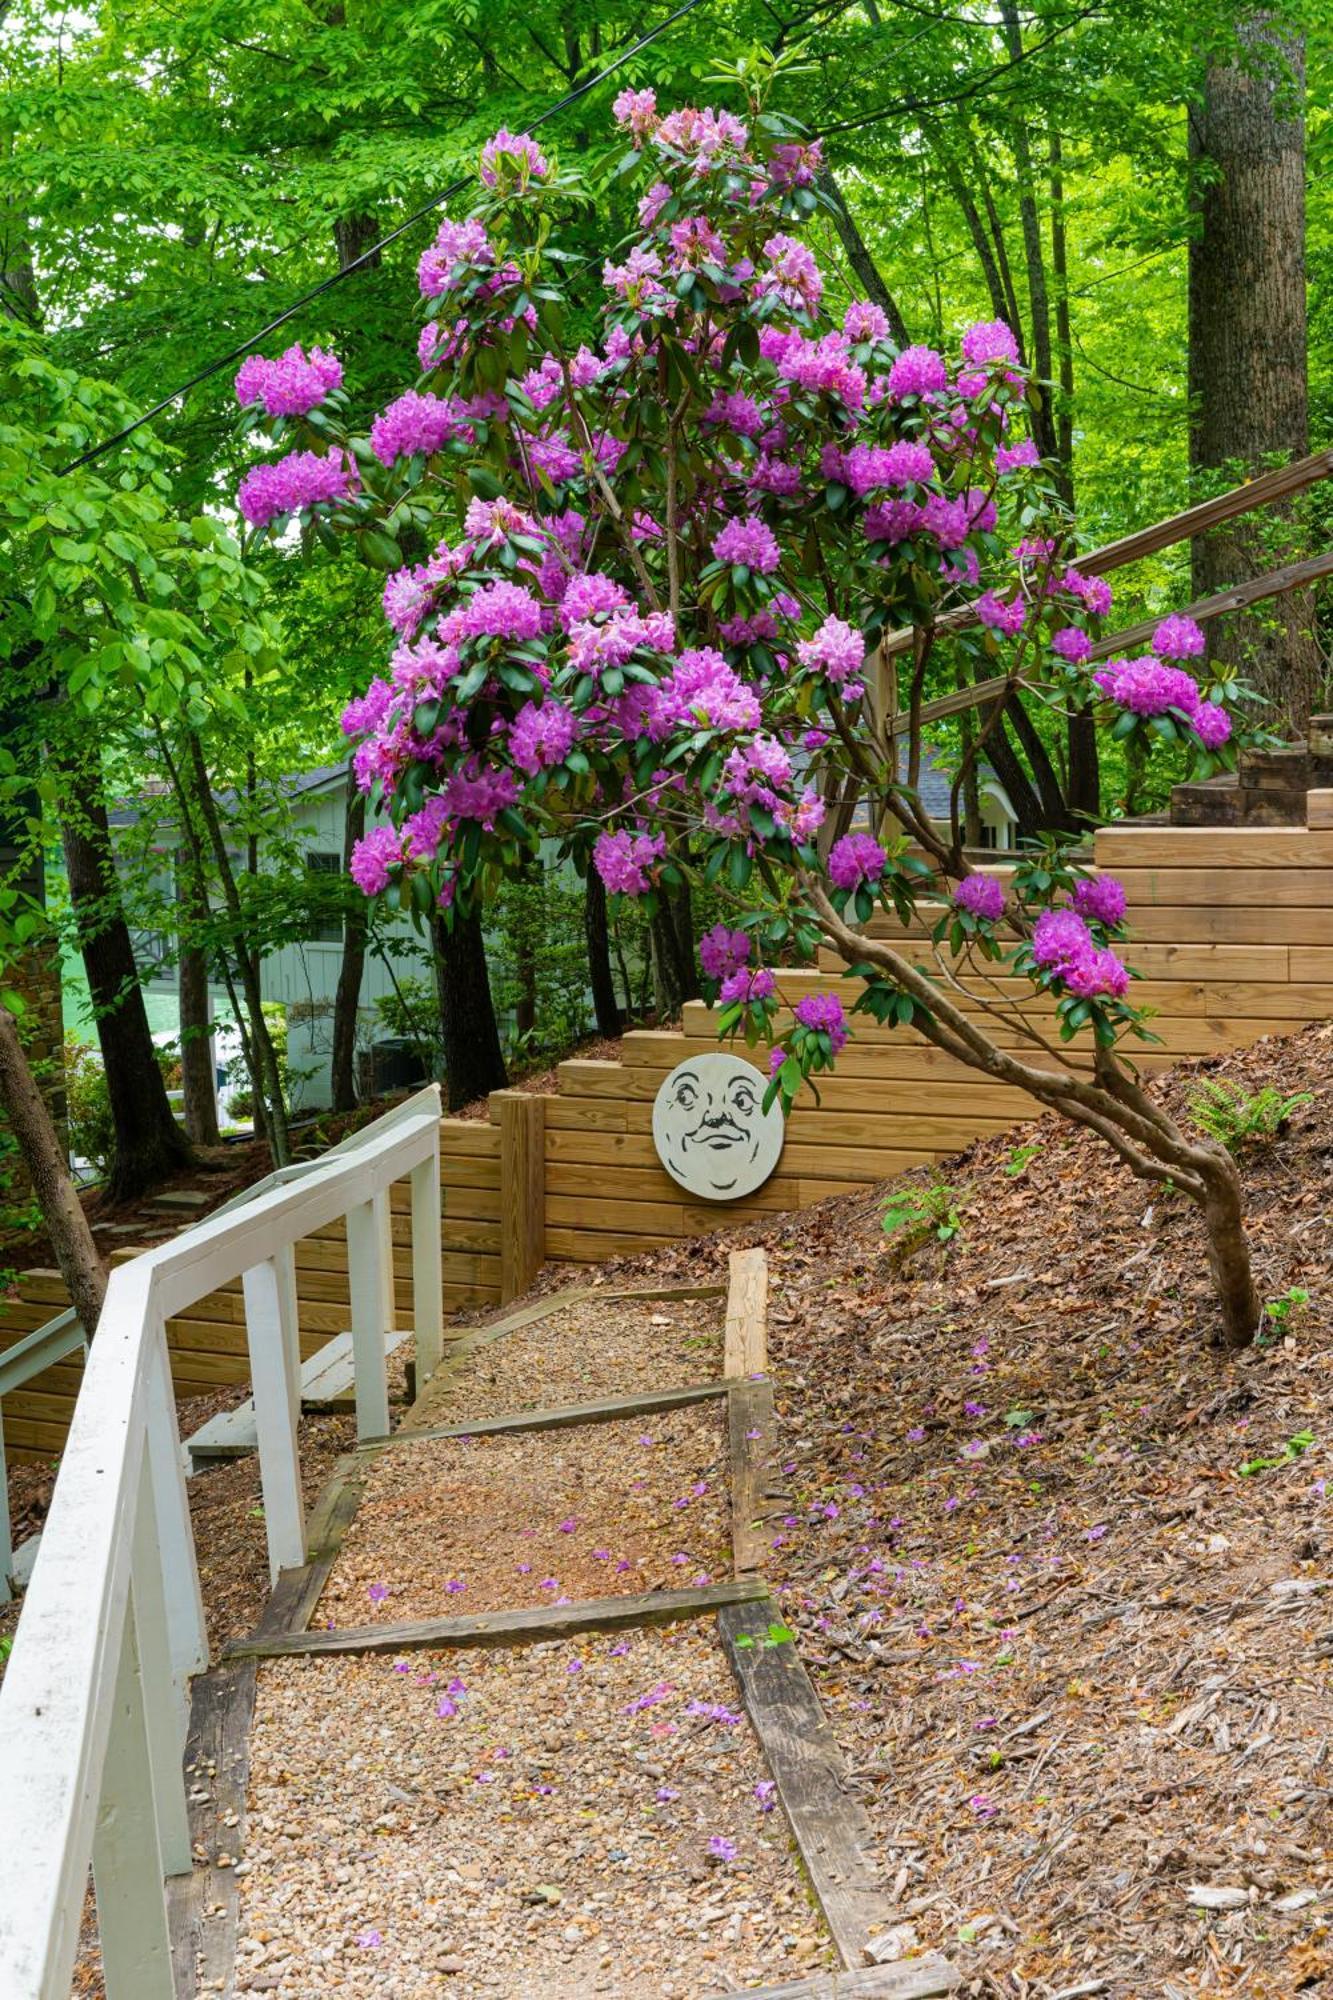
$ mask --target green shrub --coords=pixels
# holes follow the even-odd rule
[[[109,1170],[114,1149],[115,1133],[104,1066],[99,1055],[88,1045],[68,1036],[64,1043],[65,1083],[69,1141],[72,1154],[86,1160],[100,1177]]]
[[[970,1189],[953,1187],[936,1176],[924,1186],[900,1189],[891,1194],[882,1213],[882,1227],[899,1258],[904,1260],[932,1238],[942,1244],[948,1244],[963,1233],[962,1208]]]
[[[1249,1147],[1270,1143],[1282,1133],[1294,1111],[1313,1101],[1311,1093],[1298,1093],[1287,1097],[1269,1085],[1248,1097],[1226,1079],[1206,1079],[1187,1101],[1190,1115],[1199,1127],[1234,1155]]]

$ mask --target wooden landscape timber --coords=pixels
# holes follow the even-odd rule
[[[504,1646],[566,1638],[585,1631],[610,1630],[671,1623],[716,1612],[723,1607],[767,1597],[767,1586],[758,1578],[740,1578],[682,1590],[605,1597],[562,1606],[541,1605],[516,1610],[312,1632],[262,1634],[229,1643],[222,1651],[225,1659],[374,1654],[429,1648]]]

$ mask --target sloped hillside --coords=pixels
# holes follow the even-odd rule
[[[1333,1026],[1318,1026],[1217,1063],[1184,1065],[1156,1085],[1181,1109],[1206,1073],[1309,1097],[1274,1143],[1248,1153],[1245,1170],[1261,1291],[1277,1304],[1262,1345],[1233,1357],[1209,1345],[1215,1321],[1194,1213],[1183,1199],[1135,1184],[1098,1142],[1047,1120],[976,1146],[945,1169],[961,1230],[902,1259],[880,1229],[885,1191],[826,1204],[766,1231],[775,1276],[770,1335],[788,1499],[771,1524],[771,1567],[871,1812],[904,1923],[957,1958],[977,1994],[1130,1996],[1333,1991],[1333,1516],[1324,1486],[1333,1471]],[[704,1275],[725,1257],[724,1236],[608,1270]],[[931,1186],[924,1172],[892,1186]]]

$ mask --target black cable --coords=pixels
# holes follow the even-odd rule
[[[58,469],[61,477],[93,461],[129,438],[187,392],[255,348],[315,300],[361,268],[428,215],[471,185],[471,174],[454,181],[369,248],[293,302],[254,335],[204,366],[129,424]],[[657,26],[640,37],[597,72],[533,118],[524,129],[534,131],[591,91],[631,58],[661,37],[669,28],[700,5],[703,0],[685,0]]]

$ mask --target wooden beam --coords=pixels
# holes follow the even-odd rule
[[[1323,449],[1254,479],[1102,547],[1076,555],[1071,561],[1085,574],[1101,574],[1138,561],[1183,541],[1192,539],[1233,518],[1298,493],[1333,473],[1333,449]],[[942,633],[963,629],[977,622],[970,604],[945,615],[936,628]],[[913,641],[910,627],[887,636],[878,650],[888,658],[910,650]]]
[[[719,1630],[747,1710],[757,1734],[815,1894],[844,1965],[857,1969],[874,1931],[890,1920],[893,1904],[881,1882],[869,1819],[852,1791],[838,1744],[792,1642],[770,1643],[769,1625],[780,1616],[775,1601],[770,1598],[731,1606],[719,1613]]]
[[[946,1960],[933,1954],[880,1967],[813,1976],[776,1986],[747,1990],[749,2000],[928,2000],[953,1992],[960,1983],[960,1975]],[[705,2000],[727,2000],[721,1991],[705,1996]]]
[[[1308,585],[1333,572],[1333,548],[1315,557],[1287,565],[1261,576],[1236,585],[1189,605],[1179,615],[1204,623],[1211,619]],[[1150,639],[1161,619],[1153,618],[1096,641],[1089,657],[1094,660],[1109,658],[1138,646]]]
[[[767,1366],[766,1328],[767,1313],[768,1269],[766,1253],[759,1247],[729,1252],[729,1276],[724,1343],[724,1375],[738,1379],[761,1373]]]
[[[731,1385],[723,1379],[710,1382],[656,1391],[638,1392],[585,1403],[552,1406],[423,1429],[403,1429],[381,1438],[361,1440],[357,1450],[364,1454],[377,1454],[398,1444],[412,1444],[431,1439],[453,1439],[543,1431],[611,1421],[683,1407],[725,1395]]]
[[[544,1145],[546,1101],[540,1094],[498,1090],[489,1099],[492,1114],[499,1124],[501,1172],[500,1277],[502,1301],[506,1302],[528,1292],[546,1258],[545,1229]]]
[[[772,1383],[765,1380],[741,1382],[730,1387],[728,1405],[731,1483],[731,1523],[734,1571],[740,1576],[760,1571],[769,1549],[764,1527],[774,1466],[775,1423]]]
[[[672,1623],[768,1597],[768,1586],[759,1579],[738,1579],[697,1588],[589,1600],[560,1607],[542,1605],[511,1611],[269,1637],[260,1634],[230,1643],[222,1650],[225,1658],[312,1656],[399,1652],[422,1647],[437,1648],[510,1645],[562,1639],[580,1632]]]

